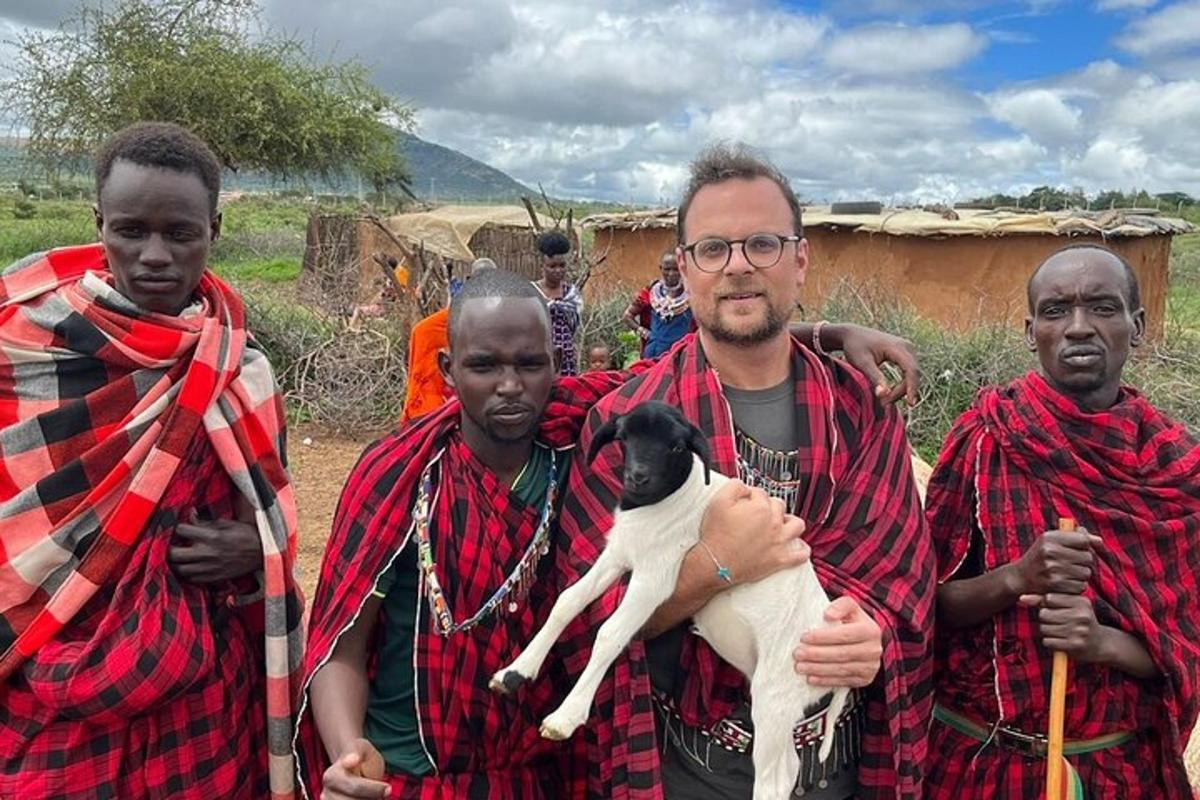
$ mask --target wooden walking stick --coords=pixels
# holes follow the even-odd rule
[[[1053,654],[1049,720],[1046,783],[1046,800],[1061,800],[1064,776],[1063,771],[1063,750],[1065,715],[1065,707],[1069,660],[1065,652],[1055,650]],[[1077,528],[1074,518],[1064,517],[1059,519],[1058,526],[1059,531],[1072,531]]]

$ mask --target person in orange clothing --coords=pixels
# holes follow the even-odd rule
[[[435,410],[451,397],[451,391],[444,381],[438,366],[438,353],[449,348],[448,327],[449,309],[448,305],[419,321],[411,330],[409,343],[408,380],[404,405],[400,423],[405,424],[414,419]],[[471,277],[482,271],[497,268],[495,262],[488,258],[479,258],[471,264]]]

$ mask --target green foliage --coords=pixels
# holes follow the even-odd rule
[[[37,217],[37,207],[26,197],[20,197],[14,203],[12,211],[13,217],[18,220],[28,220]]]
[[[6,104],[29,128],[28,154],[52,171],[76,167],[111,133],[137,120],[171,120],[187,126],[208,142],[229,169],[261,169],[281,177],[304,173],[326,176],[355,172],[383,188],[405,182],[407,176],[394,146],[394,128],[411,125],[411,111],[369,83],[366,67],[357,62],[316,64],[299,40],[261,29],[254,0],[122,0],[111,6],[82,6],[75,17],[57,31],[21,33],[12,79],[0,86]]]
[[[272,258],[253,261],[227,263],[215,262],[214,271],[223,278],[237,283],[250,282],[274,284],[295,282],[299,277],[302,262],[297,258]]]

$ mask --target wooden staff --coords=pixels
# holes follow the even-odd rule
[[[1062,793],[1063,771],[1063,750],[1065,715],[1065,707],[1069,661],[1066,652],[1056,651],[1053,654],[1049,720],[1046,783],[1046,800],[1060,800]],[[1074,518],[1064,517],[1059,519],[1058,526],[1059,531],[1072,531],[1077,528]]]

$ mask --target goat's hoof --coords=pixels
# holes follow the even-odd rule
[[[513,669],[507,669],[496,673],[491,679],[489,683],[489,689],[494,692],[507,695],[515,691],[528,679]]]
[[[540,728],[540,735],[544,738],[549,740],[560,741],[568,739],[575,731],[579,727],[579,723],[566,720],[565,716],[556,712],[545,719]]]

